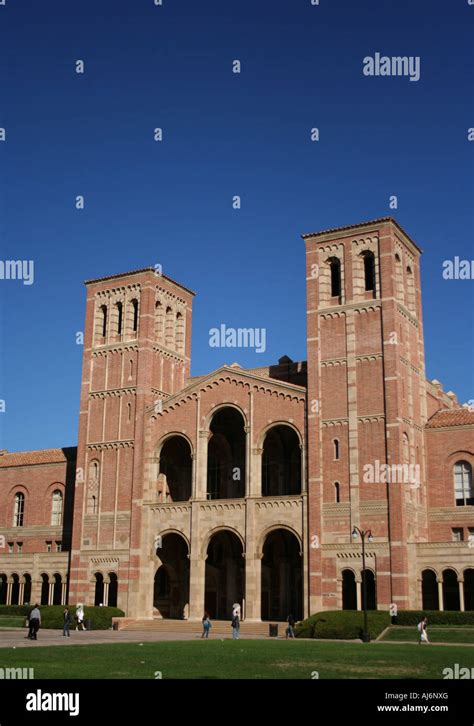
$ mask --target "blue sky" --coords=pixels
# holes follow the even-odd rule
[[[160,263],[165,273],[195,290],[192,374],[197,375],[235,360],[248,367],[276,361],[282,355],[305,359],[305,305],[304,246],[299,234],[393,214],[423,249],[422,276],[428,377],[437,377],[463,401],[473,398],[473,280],[443,280],[442,262],[455,256],[473,260],[473,142],[467,141],[467,129],[474,126],[472,28],[474,9],[466,0],[439,1],[431,0],[321,0],[317,7],[308,0],[164,0],[160,8],[152,0],[8,1],[0,9],[0,127],[6,127],[6,142],[0,142],[0,259],[34,259],[36,280],[30,287],[13,280],[0,280],[0,398],[6,400],[6,412],[0,415],[0,446],[13,451],[76,444],[82,350],[74,340],[83,327],[85,292],[83,280]],[[266,327],[266,353],[209,348],[208,330],[221,323],[236,327]],[[363,58],[375,54],[420,56],[421,76],[417,83],[406,77],[367,77],[362,74]],[[154,127],[163,127],[164,142],[153,141]],[[75,196],[85,196],[85,210],[75,210]],[[85,61],[85,74],[75,74],[76,59]],[[310,128],[319,127],[320,142],[310,141]],[[242,209],[232,209],[232,196],[241,195]],[[398,210],[389,209],[389,196],[398,196]],[[241,60],[241,74],[231,73],[234,59]]]

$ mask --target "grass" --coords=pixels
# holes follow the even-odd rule
[[[190,641],[91,645],[12,648],[0,649],[0,667],[33,667],[35,679],[61,679],[68,678],[91,679],[155,679],[158,671],[164,679],[185,678],[218,679],[313,679],[318,672],[320,679],[358,679],[362,678],[413,679],[441,679],[443,669],[457,663],[462,667],[474,668],[474,648],[450,646],[424,646],[380,644],[327,643],[319,641],[237,641],[216,639],[208,641]]]
[[[21,616],[0,616],[0,629],[5,627],[10,628],[19,628],[24,627],[25,617]]]
[[[459,643],[474,644],[474,626],[432,626],[428,628],[428,637],[431,643]],[[419,634],[415,626],[405,627],[397,626],[389,629],[382,639],[384,641],[397,642],[395,641],[417,642],[419,638]]]

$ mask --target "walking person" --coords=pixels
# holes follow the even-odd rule
[[[232,630],[232,638],[235,639],[239,639],[240,627],[240,619],[238,615],[237,614],[233,614],[232,621],[231,620]]]
[[[430,644],[430,642],[428,638],[427,629],[427,625],[428,621],[427,617],[425,617],[419,622],[417,627],[419,632],[419,644],[424,643]]]
[[[66,607],[63,614],[63,636],[71,637],[70,636],[70,632],[69,632],[71,620],[71,616],[68,607]]]
[[[206,640],[209,636],[209,631],[212,624],[211,623],[209,614],[205,611],[202,619],[203,631],[201,637],[202,638],[206,638]]]
[[[288,625],[286,631],[286,639],[291,638],[295,638],[294,628],[295,626],[295,621],[293,616],[291,612],[287,617],[287,621]]]
[[[37,640],[37,634],[41,624],[41,616],[38,604],[36,604],[30,613],[29,620],[29,633],[28,638],[32,640]]]
[[[82,604],[79,604],[76,609],[76,614],[75,616],[77,624],[76,627],[76,631],[81,630],[85,630],[84,623],[84,612]]]

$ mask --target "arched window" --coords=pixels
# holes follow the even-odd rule
[[[456,505],[459,506],[474,505],[474,490],[472,480],[472,467],[470,463],[466,461],[457,461],[454,466],[454,482]]]
[[[340,444],[339,439],[334,439],[333,443],[334,447],[334,460],[339,460],[340,456]]]
[[[99,463],[97,460],[92,460],[89,465],[89,479],[94,481],[98,481],[100,472]]]
[[[18,527],[23,526],[24,520],[24,511],[25,497],[22,492],[17,492],[15,496],[14,505],[14,509],[13,526]]]
[[[132,420],[131,419],[131,402],[127,403],[127,413],[128,421]]]
[[[184,319],[182,313],[178,312],[176,316],[176,349],[178,353],[184,353]]]
[[[364,279],[365,291],[375,291],[375,259],[374,255],[371,251],[367,251],[363,253],[364,267]]]
[[[331,258],[330,263],[331,289],[331,297],[339,297],[341,294],[341,264],[339,258]]]
[[[61,525],[62,521],[63,501],[63,493],[59,490],[54,490],[52,497],[52,509],[51,524],[56,526]]]
[[[170,349],[174,348],[175,338],[174,316],[172,308],[169,305],[166,309],[165,324],[165,346]]]
[[[164,313],[163,306],[160,300],[157,300],[155,304],[155,332],[156,340],[163,343],[164,333]]]
[[[335,492],[335,501],[336,503],[340,503],[340,484],[339,482],[335,482],[334,484]]]
[[[133,332],[137,332],[138,330],[138,300],[136,299],[132,299],[131,302],[133,313],[132,328]]]
[[[117,315],[117,334],[120,335],[122,334],[123,318],[123,306],[122,302],[118,302],[116,303]]]
[[[90,513],[93,514],[97,514],[97,497],[94,495],[91,496],[90,507]]]
[[[107,330],[107,307],[106,305],[102,305],[100,309],[101,309],[102,315],[102,337],[106,338]]]

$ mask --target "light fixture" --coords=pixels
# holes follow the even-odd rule
[[[358,533],[355,527],[352,532],[352,537],[355,541],[358,537]]]

